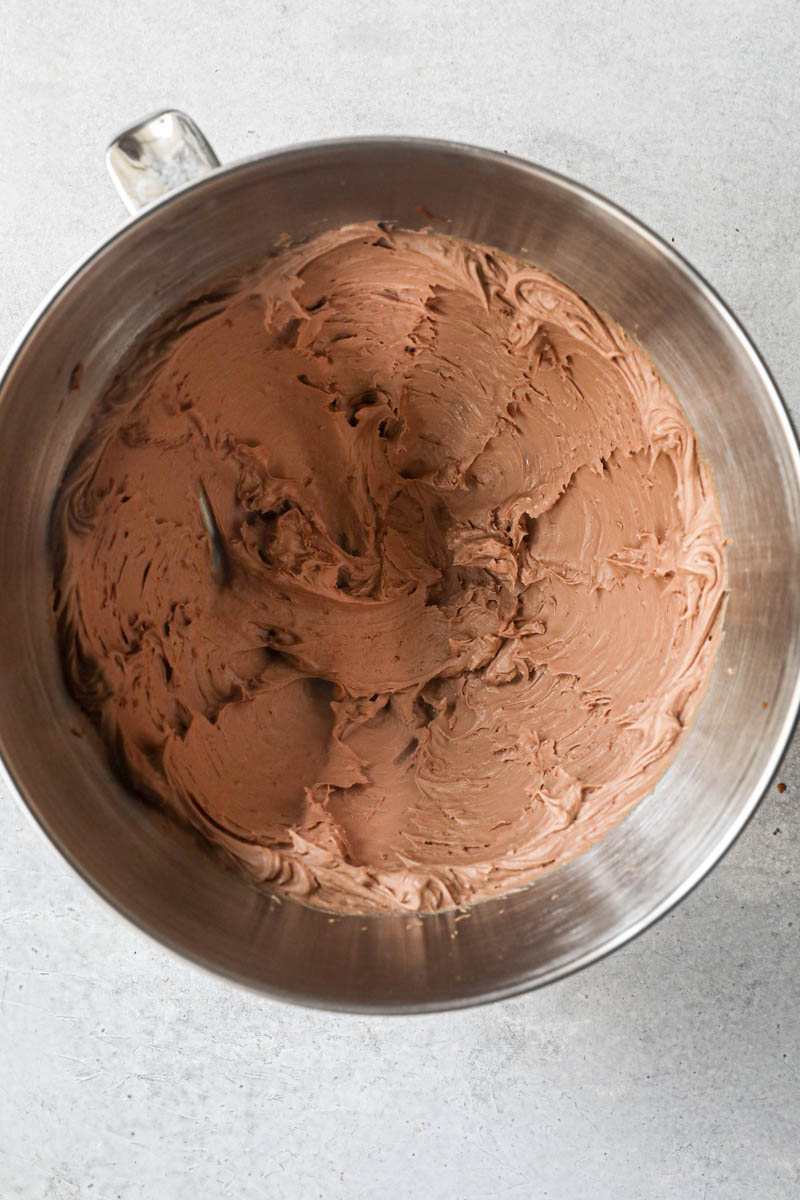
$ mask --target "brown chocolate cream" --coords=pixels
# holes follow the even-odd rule
[[[431,910],[477,900],[517,886],[584,850],[652,789],[703,691],[717,640],[724,581],[724,539],[711,475],[680,406],[642,351],[616,326],[551,275],[484,248],[437,236],[358,224],[282,251],[230,291],[202,298],[137,349],[96,411],[57,500],[54,604],[67,678],[134,789],[191,823],[260,883],[333,910]],[[215,583],[196,492],[202,478],[228,545],[229,580]]]

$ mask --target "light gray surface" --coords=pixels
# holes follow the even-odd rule
[[[767,799],[732,853],[677,911],[611,959],[551,989],[491,1008],[446,1016],[376,1020],[303,1012],[251,997],[178,962],[121,923],[70,873],[2,791],[0,806],[0,1196],[27,1198],[239,1197],[476,1200],[498,1196],[675,1200],[797,1196],[800,1186],[797,1142],[800,931],[797,811],[800,747],[797,741]],[[477,3],[258,3],[203,5],[147,0],[117,17],[118,5],[11,0],[11,37],[0,42],[0,257],[3,285],[0,344],[6,346],[45,290],[123,215],[101,161],[105,142],[119,127],[167,101],[195,115],[223,160],[292,141],[355,133],[413,133],[479,142],[544,162],[606,193],[662,232],[713,282],[749,327],[791,404],[800,396],[796,333],[800,325],[797,14],[793,3],[619,5],[571,4],[506,4],[502,20]]]

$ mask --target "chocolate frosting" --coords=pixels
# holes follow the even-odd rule
[[[227,292],[203,297],[137,349],[100,404],[57,500],[55,608],[67,679],[136,790],[163,803],[236,859],[251,877],[313,903],[341,910],[429,910],[488,897],[582,851],[652,789],[701,694],[713,655],[724,583],[724,540],[711,475],[680,407],[641,349],[556,278],[494,251],[443,237],[363,225],[346,227],[281,252]],[[202,478],[228,545],[229,579],[215,583],[195,488]]]

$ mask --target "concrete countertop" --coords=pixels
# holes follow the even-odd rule
[[[278,1200],[488,1200],[495,1197],[616,1200],[788,1200],[799,1195],[800,891],[800,743],[796,740],[760,810],[728,857],[695,892],[655,928],[587,972],[528,997],[454,1015],[376,1019],[300,1011],[241,992],[177,960],[118,919],[62,862],[0,787],[0,1197],[39,1200],[236,1197]],[[8,0],[0,49],[0,352],[53,282],[124,215],[103,167],[103,147],[118,128],[168,102],[194,115],[223,159],[281,144],[346,134],[395,133],[441,136],[505,149],[563,171],[613,198],[668,238],[712,281],[754,335],[795,415],[800,418],[800,223],[798,21],[794,1],[608,4],[514,1],[501,6],[448,0],[199,3]]]

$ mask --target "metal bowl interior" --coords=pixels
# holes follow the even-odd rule
[[[10,777],[36,820],[83,877],[124,914],[162,942],[205,966],[270,994],[321,1006],[373,1011],[409,1011],[450,1007],[496,998],[547,982],[591,961],[643,929],[690,889],[724,852],[755,807],[789,737],[798,705],[800,644],[800,468],[796,443],[776,390],[745,334],[703,281],[668,247],[620,210],[565,179],[505,156],[442,143],[373,139],[306,146],[265,156],[222,170],[149,209],[104,244],[45,303],[11,358],[0,392],[0,445],[4,454],[0,514],[0,659],[0,749]],[[49,616],[48,516],[81,422],[127,347],[150,325],[215,277],[267,255],[281,235],[303,236],[359,219],[387,219],[412,227],[430,226],[507,251],[553,272],[635,335],[679,396],[715,474],[729,546],[729,591],[723,641],[700,712],[655,791],[588,853],[511,895],[478,905],[462,920],[457,915],[338,917],[255,892],[120,786],[63,684]]]

